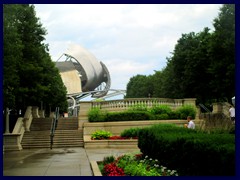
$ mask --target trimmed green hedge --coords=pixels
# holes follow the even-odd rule
[[[143,154],[159,160],[165,166],[171,169],[176,169],[179,175],[190,176],[212,176],[224,176],[235,175],[235,136],[231,134],[208,134],[204,132],[178,127],[174,125],[165,125],[159,124],[148,128],[144,128],[140,130],[138,138],[138,146]]]
[[[146,120],[157,120],[178,119],[186,119],[188,115],[189,116],[192,116],[193,120],[195,118],[196,114],[196,109],[189,105],[183,106],[174,111],[168,106],[166,105],[158,105],[148,109],[146,107],[136,106],[133,107],[128,110],[121,112],[109,112],[105,111],[105,112],[101,111],[101,109],[97,108],[93,108],[88,112],[88,116],[89,122],[104,122],[121,121],[125,121]]]
[[[134,137],[138,137],[138,135],[140,131],[141,128],[128,128],[130,129],[126,129],[121,132],[120,136],[123,137],[130,137],[128,138]]]
[[[102,113],[100,109],[92,109],[94,110],[90,110],[88,114],[88,118],[89,122],[108,122],[125,121],[143,120],[149,120],[151,119],[151,115],[149,112],[139,111],[133,111],[115,112],[108,112]]]
[[[110,112],[106,113],[105,118],[105,122],[116,121],[126,121],[143,120],[149,120],[151,119],[151,115],[147,112],[141,111],[125,111],[123,112]]]

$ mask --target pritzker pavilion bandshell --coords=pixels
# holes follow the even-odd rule
[[[55,66],[59,69],[62,80],[67,89],[67,96],[75,102],[72,103],[76,103],[76,100],[83,98],[85,96],[91,95],[92,98],[100,98],[105,96],[108,92],[111,84],[111,80],[109,72],[107,68],[103,62],[97,60],[95,56],[81,46],[72,43],[65,53],[58,59]],[[76,104],[74,104],[73,107],[74,108]]]

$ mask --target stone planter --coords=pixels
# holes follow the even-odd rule
[[[84,148],[88,149],[93,148],[97,149],[98,148],[107,148],[124,149],[138,149],[138,141],[137,139],[133,139],[117,140],[91,140],[91,137],[89,136],[84,136]]]
[[[100,169],[99,169],[97,161],[91,161],[90,163],[93,174],[93,176],[102,176]]]

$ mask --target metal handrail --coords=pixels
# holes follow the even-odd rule
[[[211,113],[211,112],[207,107],[202,104],[199,104],[199,106],[203,108],[206,112]]]
[[[59,107],[56,107],[55,113],[55,117],[56,118],[52,119],[52,123],[50,133],[50,149],[52,149],[53,143],[53,139],[55,132],[55,131],[57,127],[58,120],[59,116]]]

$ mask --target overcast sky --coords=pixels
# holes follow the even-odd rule
[[[98,5],[90,4],[35,4],[36,14],[47,31],[46,42],[49,44],[50,54],[54,62],[64,53],[71,43],[79,44],[92,53],[98,60],[103,62],[107,67],[110,73],[112,82],[111,89],[125,89],[130,78],[138,74],[146,75],[153,74],[155,70],[162,70],[166,65],[166,57],[170,57],[178,40],[182,34],[193,32],[197,33],[203,30],[204,27],[208,27],[212,30],[214,30],[212,25],[213,19],[217,17],[219,12],[220,4],[165,4],[96,4]]]

